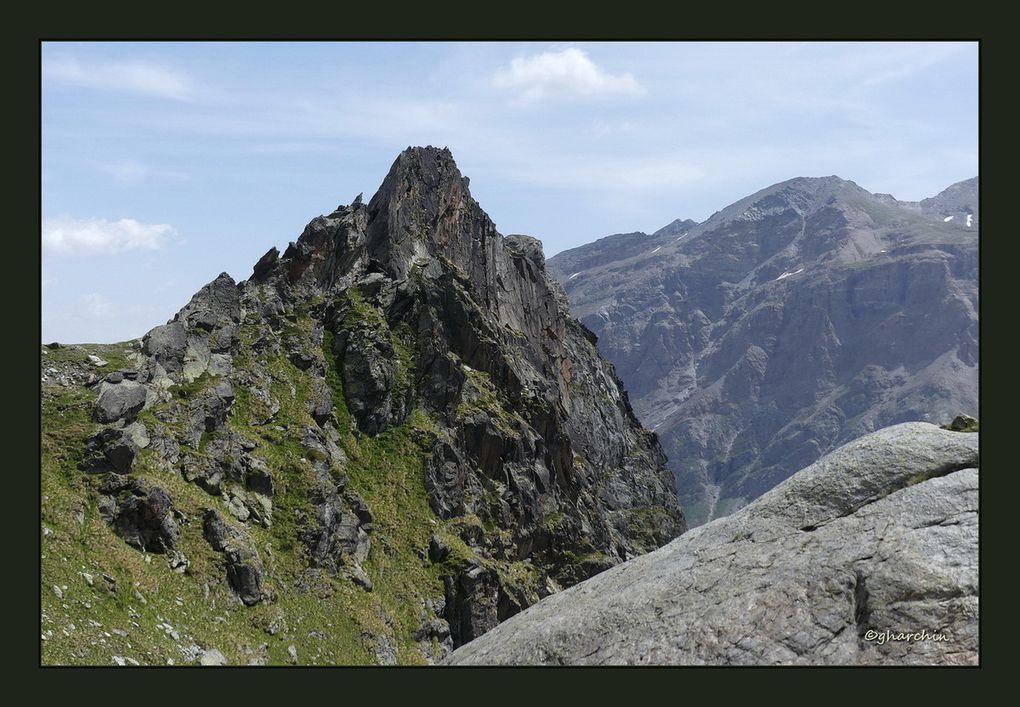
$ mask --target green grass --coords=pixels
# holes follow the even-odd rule
[[[558,528],[563,524],[566,519],[566,515],[562,512],[556,511],[546,515],[542,520],[542,525],[547,528],[552,529]]]
[[[388,430],[375,437],[348,435],[342,444],[349,459],[347,470],[352,486],[360,493],[373,513],[375,529],[372,536],[373,547],[364,568],[375,584],[374,595],[394,623],[394,635],[401,663],[422,663],[423,657],[411,638],[420,624],[420,611],[423,599],[443,596],[441,570],[426,559],[431,533],[441,525],[428,504],[422,469],[424,450],[411,439],[411,429],[429,429],[431,422],[420,409],[414,411],[405,424]]]
[[[344,293],[347,308],[343,320],[343,325],[347,328],[363,327],[367,325],[376,329],[390,329],[382,312],[365,300],[363,295],[357,287],[350,287]]]
[[[59,368],[69,364],[82,365],[92,368],[101,374],[112,372],[119,369],[131,369],[136,366],[133,355],[139,351],[139,345],[135,340],[107,345],[99,344],[64,345],[57,349],[41,348],[41,360],[43,369],[52,366]],[[90,363],[87,357],[91,354],[107,361],[107,366],[97,367]]]
[[[354,424],[353,417],[346,406],[343,383],[333,351],[334,343],[334,336],[333,332],[326,330],[324,334],[322,349],[327,365],[326,382],[330,390],[334,405],[334,414],[340,430],[347,430],[352,428]]]
[[[488,373],[463,366],[462,369],[468,377],[457,408],[457,417],[462,419],[478,412],[485,412],[496,426],[503,432],[510,435],[516,435],[515,428],[526,423],[518,412],[507,407],[500,399]]]
[[[666,508],[659,506],[637,507],[623,510],[630,531],[629,535],[634,542],[636,548],[641,554],[655,549],[662,544],[656,539],[661,529],[670,525],[670,518]]]
[[[426,558],[431,533],[438,530],[463,556],[469,553],[433,514],[427,502],[422,467],[425,452],[412,438],[412,432],[434,430],[434,423],[420,410],[414,411],[404,424],[373,438],[357,432],[345,404],[329,333],[323,342],[342,447],[347,455],[349,484],[363,496],[374,514],[371,552],[364,566],[375,586],[369,593],[342,576],[309,575],[300,532],[315,516],[310,498],[315,480],[312,463],[315,454],[301,446],[297,430],[314,424],[305,407],[312,381],[280,352],[256,355],[244,346],[234,362],[238,369],[258,365],[271,373],[270,393],[281,406],[271,425],[255,425],[265,411],[247,391],[240,388],[227,425],[259,444],[255,452],[273,472],[275,488],[272,528],[247,527],[267,569],[265,585],[275,599],[248,608],[238,603],[226,583],[221,558],[202,537],[201,520],[204,508],[213,507],[230,517],[221,501],[172,473],[161,471],[149,450],[142,451],[134,473],[167,489],[177,509],[186,515],[179,546],[191,562],[186,575],[171,573],[161,556],[145,556],[115,536],[96,512],[98,478],[88,478],[76,470],[87,437],[99,427],[90,421],[94,392],[53,386],[43,400],[43,521],[48,530],[43,544],[43,635],[44,663],[112,664],[114,656],[129,657],[143,664],[185,663],[177,643],[220,649],[232,664],[258,659],[267,643],[265,659],[274,664],[290,663],[287,647],[295,644],[301,664],[362,664],[375,662],[370,635],[391,634],[401,663],[426,662],[413,638],[423,600],[442,596],[445,565],[433,566]],[[408,329],[393,338],[409,386],[413,370]],[[185,400],[212,382],[206,377],[174,388],[176,398]],[[305,317],[293,321],[291,336],[310,333]],[[182,639],[176,642],[156,625],[168,621]],[[116,579],[117,591],[110,594],[100,576],[105,572]],[[141,418],[152,427],[161,424],[150,409]],[[85,499],[85,520],[80,526],[74,516]],[[267,629],[281,620],[288,629],[271,635]],[[87,354],[60,349],[61,356],[78,359]],[[253,340],[257,333],[242,326],[242,340]],[[62,600],[52,591],[53,586],[67,586]],[[92,587],[77,573],[93,575]],[[133,596],[136,589],[145,597],[145,604]]]
[[[393,397],[397,400],[402,399],[415,385],[415,359],[413,347],[414,343],[414,336],[409,326],[404,322],[400,322],[391,331],[391,343],[394,349],[396,366],[393,387]]]

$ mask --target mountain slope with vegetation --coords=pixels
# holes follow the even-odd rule
[[[474,199],[448,151],[429,147],[402,152],[369,204],[360,199],[312,221],[283,254],[272,248],[241,284],[221,273],[172,319],[133,342],[106,346],[53,346],[42,349],[42,660],[48,664],[409,664],[433,662],[542,598],[673,539],[687,528],[657,438],[641,427],[611,366],[598,356],[592,333],[570,316],[562,289],[547,275],[540,243],[525,236],[502,237]]]

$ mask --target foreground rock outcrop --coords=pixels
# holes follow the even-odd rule
[[[905,423],[865,436],[838,449],[732,515],[692,530],[668,545],[546,599],[452,654],[450,664],[974,664],[978,663],[978,434],[946,431],[926,423]]]
[[[575,315],[598,336],[600,350],[615,366],[630,392],[638,417],[661,438],[690,525],[728,514],[840,445],[877,429],[907,421],[941,422],[958,413],[978,413],[978,182],[971,178],[919,203],[903,202],[836,177],[794,179],[768,187],[719,211],[703,223],[682,222],[656,233],[613,236],[552,256],[548,267],[566,288]]]

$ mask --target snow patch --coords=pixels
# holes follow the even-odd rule
[[[954,216],[952,215],[946,217],[942,220],[947,223],[953,220]]]
[[[783,273],[774,280],[779,281],[791,276],[796,275],[804,271],[804,268],[801,268],[795,271],[788,271]]]
[[[688,233],[685,233],[683,234],[677,238],[675,242],[679,242],[680,240],[688,235]]]
[[[570,275],[567,280],[571,280],[581,274],[581,272],[575,272],[575,273]]]
[[[650,254],[653,254],[657,252],[661,249],[662,246],[659,246],[650,252]]]
[[[966,227],[968,228],[972,227],[973,219],[973,215],[971,214],[967,214],[966,219]]]

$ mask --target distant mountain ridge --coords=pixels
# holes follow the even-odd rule
[[[688,521],[693,525],[733,511],[840,444],[884,426],[910,420],[945,421],[958,412],[976,414],[978,397],[978,178],[964,180],[921,202],[901,202],[889,195],[872,194],[851,181],[831,176],[787,180],[735,202],[700,224],[671,225],[653,234],[618,234],[553,256],[548,267],[568,292],[573,313],[598,335],[600,351],[615,364],[641,420],[660,436],[676,478]]]
[[[634,256],[667,243],[671,237],[684,233],[697,225],[695,221],[678,219],[651,234],[640,232],[610,235],[590,244],[561,252],[548,261],[551,272],[562,280],[568,279],[575,273],[611,263],[622,258]]]

